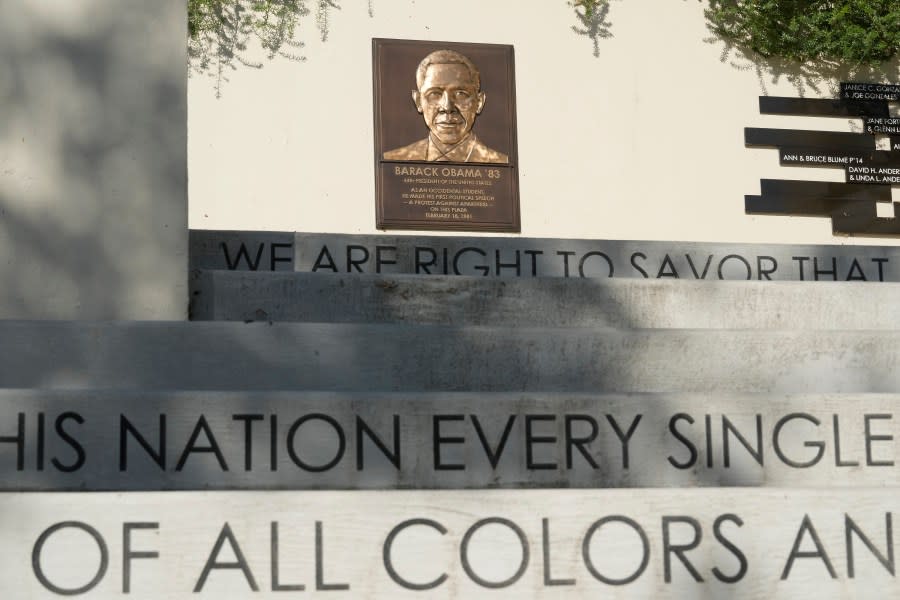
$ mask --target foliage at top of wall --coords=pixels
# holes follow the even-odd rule
[[[217,97],[221,95],[221,86],[227,79],[227,72],[234,70],[240,65],[260,69],[263,64],[246,59],[245,54],[252,39],[256,40],[267,53],[269,59],[279,56],[301,61],[305,59],[297,53],[303,44],[295,39],[295,31],[301,19],[309,14],[305,0],[188,0],[188,55],[191,67],[197,72],[210,74],[215,80]]]
[[[765,57],[779,57],[803,63],[813,61],[846,61],[856,64],[876,65],[891,59],[900,53],[900,2],[896,0],[709,0],[709,6],[705,12],[711,31],[717,36],[732,43],[745,46]]]
[[[227,72],[236,69],[238,65],[261,69],[262,63],[248,59],[245,53],[254,40],[267,52],[269,60],[278,56],[298,61],[306,60],[299,52],[304,44],[296,39],[295,32],[301,22],[312,12],[308,5],[313,5],[315,12],[315,24],[323,41],[327,39],[329,32],[329,15],[332,10],[340,10],[339,0],[188,0],[188,55],[193,71],[212,75],[216,81],[216,95],[221,95],[222,82],[227,80]],[[373,17],[373,0],[368,0],[368,14]]]
[[[900,55],[900,0],[699,0],[708,2],[705,12],[708,27],[718,41],[725,42],[725,54],[733,50],[749,65],[762,75],[760,56],[767,59],[766,70],[787,74],[791,79],[811,81],[835,75],[842,69],[861,74],[867,70],[878,77],[876,67]],[[217,96],[228,72],[240,66],[260,68],[262,63],[246,58],[248,47],[255,41],[267,52],[270,59],[279,56],[300,61],[305,60],[299,53],[304,44],[296,39],[295,32],[302,20],[315,11],[315,22],[323,41],[328,37],[329,11],[341,9],[340,0],[188,0],[189,55],[192,70],[215,77]],[[592,39],[594,56],[600,55],[600,41],[613,36],[608,18],[611,0],[568,0],[579,23],[572,31]],[[373,14],[373,0],[368,0],[369,15]]]
[[[729,43],[746,47],[764,57],[775,57],[804,63],[811,61],[847,61],[857,64],[875,65],[887,61],[900,54],[900,0],[708,0],[709,5],[705,12],[709,28],[715,36]],[[572,4],[583,22],[594,20],[599,15],[605,15],[609,8],[609,0],[573,0]]]
[[[303,0],[260,1],[256,0],[188,0],[188,15],[189,47],[192,58],[198,58],[205,62],[202,66],[207,66],[215,57],[226,58],[237,56],[244,50],[250,37],[256,37],[271,57],[284,52],[284,46],[289,44],[299,20],[310,13]]]

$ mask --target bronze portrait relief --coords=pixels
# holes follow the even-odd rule
[[[417,110],[423,117],[429,132],[428,137],[403,147],[385,152],[384,160],[423,161],[509,163],[508,155],[489,148],[479,140],[473,130],[475,120],[485,107],[486,95],[481,89],[480,71],[466,56],[452,50],[438,50],[429,54],[420,62],[416,71],[417,89],[412,91],[412,100]]]
[[[497,231],[520,232],[513,48],[509,45],[429,41],[373,39],[374,142],[375,152],[376,225],[382,229]]]

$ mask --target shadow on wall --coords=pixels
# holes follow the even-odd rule
[[[0,223],[0,318],[181,319],[186,312],[186,106],[184,5],[179,2],[152,3],[141,0],[96,0],[79,3],[50,3],[10,0],[0,5]]]
[[[593,43],[593,56],[600,57],[599,43],[601,39],[607,39],[613,37],[611,30],[612,23],[606,19],[610,9],[609,0],[575,0],[568,2],[573,8],[580,26],[572,26],[572,30],[576,33],[590,38]]]
[[[900,57],[877,66],[862,64],[853,65],[835,62],[800,63],[775,57],[764,57],[747,48],[739,46],[716,37],[709,37],[705,41],[710,44],[721,46],[721,62],[726,63],[739,70],[754,72],[759,82],[761,92],[765,95],[769,94],[769,86],[779,84],[785,79],[795,88],[799,96],[804,97],[812,93],[813,96],[839,96],[838,83],[842,81],[877,82],[893,83],[900,80]]]

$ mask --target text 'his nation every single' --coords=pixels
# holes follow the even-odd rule
[[[161,412],[145,399],[123,398],[111,412],[103,401],[61,396],[43,406],[37,401],[8,401],[0,413],[0,489],[130,489],[327,488],[552,486],[573,487],[609,487],[689,485],[821,485],[839,473],[846,485],[900,485],[900,470],[896,469],[898,426],[893,410],[896,400],[893,395],[782,396],[733,395],[726,398],[684,395],[551,395],[535,398],[498,395],[487,410],[477,397],[459,398],[451,394],[429,401],[385,395],[372,397],[258,394],[251,411],[240,396],[218,393],[215,412],[208,409],[209,398],[181,393],[174,408]]]

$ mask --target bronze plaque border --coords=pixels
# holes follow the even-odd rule
[[[390,229],[508,232],[521,233],[518,174],[517,121],[516,111],[514,50],[513,45],[372,38],[373,73],[374,161],[376,201],[376,227],[383,230]],[[441,49],[457,50],[466,56],[492,54],[494,61],[503,61],[504,87],[500,105],[490,103],[493,96],[489,87],[499,88],[496,78],[487,86],[483,77],[482,88],[489,95],[485,110],[475,127],[480,138],[483,130],[491,130],[490,109],[494,114],[505,111],[509,125],[499,143],[496,128],[488,134],[486,143],[509,156],[509,164],[401,162],[383,160],[383,153],[391,148],[413,142],[417,138],[411,137],[400,143],[385,140],[385,127],[392,121],[400,120],[405,124],[414,119],[420,130],[424,128],[419,114],[415,112],[408,92],[414,87],[415,67],[422,58],[432,51]],[[417,166],[442,166],[471,165],[508,170],[512,182],[509,196],[496,199],[497,204],[504,206],[511,218],[503,219],[459,222],[454,221],[396,218],[389,216],[390,209],[385,206],[387,201],[380,167],[387,164],[399,164]],[[385,76],[390,66],[385,64],[383,50],[392,48],[419,56],[412,67],[401,70],[408,84],[403,88],[406,99],[402,106],[390,107],[385,104]],[[484,72],[478,58],[473,58],[474,63]],[[493,68],[495,77],[499,69]]]

